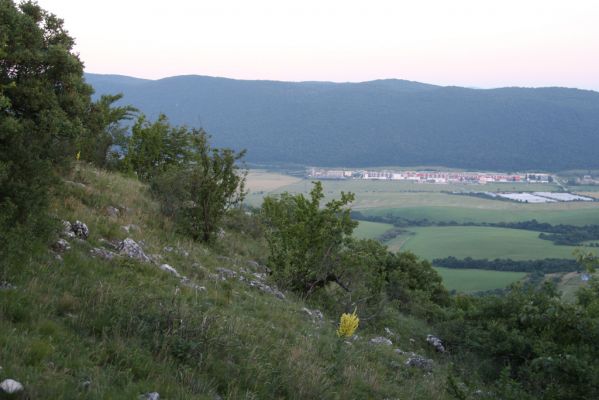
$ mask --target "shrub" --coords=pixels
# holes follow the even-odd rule
[[[353,194],[342,192],[340,200],[331,200],[321,210],[320,203],[324,196],[321,182],[314,182],[314,186],[310,193],[310,199],[305,198],[302,194],[292,195],[285,193],[277,197],[266,197],[261,207],[266,227],[266,236],[270,251],[268,263],[276,280],[283,286],[308,295],[331,282],[335,282],[348,291],[341,279],[344,271],[341,254],[350,239],[351,234],[357,223],[351,219],[349,205],[354,198]]]
[[[190,138],[189,146],[184,146],[188,152],[182,157],[189,159],[187,163],[179,165],[172,165],[163,172],[156,175],[152,180],[151,186],[154,193],[160,200],[163,212],[176,218],[178,228],[197,240],[207,242],[211,240],[219,228],[223,218],[228,210],[241,204],[245,196],[245,179],[247,172],[239,167],[236,163],[244,156],[245,151],[237,152],[227,148],[223,149],[212,148],[209,144],[207,135],[202,131],[196,131]]]

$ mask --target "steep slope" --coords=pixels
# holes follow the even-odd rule
[[[87,239],[64,236],[71,249],[49,254],[45,248],[2,271],[3,282],[0,288],[0,381],[10,378],[21,382],[26,389],[23,398],[40,399],[135,399],[146,393],[157,392],[165,399],[271,399],[402,398],[445,399],[446,360],[436,356],[425,340],[428,329],[424,322],[393,312],[387,320],[393,334],[364,322],[358,332],[360,337],[346,344],[335,335],[337,316],[319,317],[308,304],[288,293],[280,295],[260,272],[264,246],[232,223],[222,239],[213,246],[199,245],[175,233],[170,221],[161,216],[157,205],[147,196],[147,188],[137,181],[80,165],[56,196],[53,211],[58,219],[83,222],[90,228]],[[396,353],[397,347],[437,359],[432,366],[432,374],[405,364],[411,355]],[[147,259],[136,253],[118,248],[128,238],[139,244]],[[371,344],[370,339],[381,334],[390,335],[394,346]],[[168,270],[163,264],[171,265],[183,278]]]
[[[384,80],[360,83],[246,81],[199,76],[178,76],[155,81],[87,74],[86,80],[95,87],[97,94],[121,92],[125,94],[124,102],[134,105],[152,117],[163,111],[174,123],[205,127],[212,135],[216,145],[248,149],[248,161],[332,166],[437,165],[476,169],[522,170],[557,170],[579,168],[599,168],[599,161],[594,150],[599,147],[599,93],[566,88],[511,88],[484,90],[437,86],[398,80]]]

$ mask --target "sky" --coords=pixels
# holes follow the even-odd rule
[[[509,86],[560,86],[599,90],[599,1],[595,0],[363,0],[188,0],[118,0],[38,0],[40,6],[65,20],[65,27],[76,40],[76,50],[85,64],[87,72],[125,75],[153,79],[186,74],[206,75],[242,79],[355,82],[378,79],[397,78],[436,84],[486,88]]]

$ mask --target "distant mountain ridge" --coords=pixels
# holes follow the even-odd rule
[[[121,92],[125,95],[123,103],[133,104],[153,119],[162,111],[176,124],[201,125],[212,135],[214,145],[248,149],[247,161],[259,163],[292,163],[308,165],[362,167],[392,165],[442,165],[455,168],[515,171],[536,170],[599,169],[599,92],[564,88],[522,88],[476,89],[437,86],[423,83],[392,79],[353,83],[256,81],[190,75],[151,80],[115,75],[86,74],[86,80],[96,89],[96,95]]]

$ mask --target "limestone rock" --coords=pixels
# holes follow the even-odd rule
[[[62,236],[69,238],[75,238],[76,236],[71,223],[68,221],[62,220],[63,228]]]
[[[160,398],[160,396],[158,392],[150,392],[140,396],[140,400],[159,400]]]
[[[220,267],[216,269],[217,272],[221,278],[221,279],[225,279],[234,278],[237,276],[237,273],[234,271],[230,269]]]
[[[120,213],[120,211],[116,208],[112,206],[108,206],[107,208],[106,206],[106,213],[109,217],[114,218],[118,218]]]
[[[370,341],[370,343],[375,344],[381,344],[385,345],[390,346],[392,345],[392,341],[387,338],[380,336],[378,337],[372,338]]]
[[[426,339],[427,342],[436,349],[437,352],[443,353],[445,352],[445,348],[441,340],[437,337],[433,335],[429,334]]]
[[[285,295],[279,290],[266,284],[265,283],[260,281],[253,280],[248,282],[248,286],[256,288],[266,293],[271,294],[282,300],[285,299]]]
[[[0,389],[1,389],[3,393],[10,394],[16,394],[23,391],[24,389],[23,385],[19,382],[12,379],[6,379],[0,383]]]
[[[143,262],[151,262],[151,260],[144,252],[140,245],[130,238],[127,238],[121,242],[118,249],[119,253],[130,258]]]
[[[93,257],[97,257],[106,260],[111,260],[117,256],[118,255],[113,252],[105,249],[98,248],[94,248],[90,250],[90,252]]]
[[[52,245],[52,248],[56,251],[61,253],[70,250],[71,247],[69,243],[64,239],[60,238]]]
[[[409,358],[408,359],[405,364],[408,366],[413,367],[419,368],[427,372],[431,372],[433,368],[433,360],[429,359],[416,355]]]
[[[17,288],[17,287],[8,282],[4,281],[0,281],[0,290],[12,290]]]
[[[78,220],[72,224],[72,229],[75,234],[78,238],[86,240],[88,238],[89,234],[89,230],[86,224]]]
[[[302,311],[312,318],[315,321],[322,321],[324,318],[324,316],[321,311],[317,309],[311,310],[305,307],[301,309],[303,310]]]
[[[163,264],[159,266],[159,269],[168,273],[172,274],[177,277],[181,277],[181,276],[176,269],[171,266],[167,264]]]

